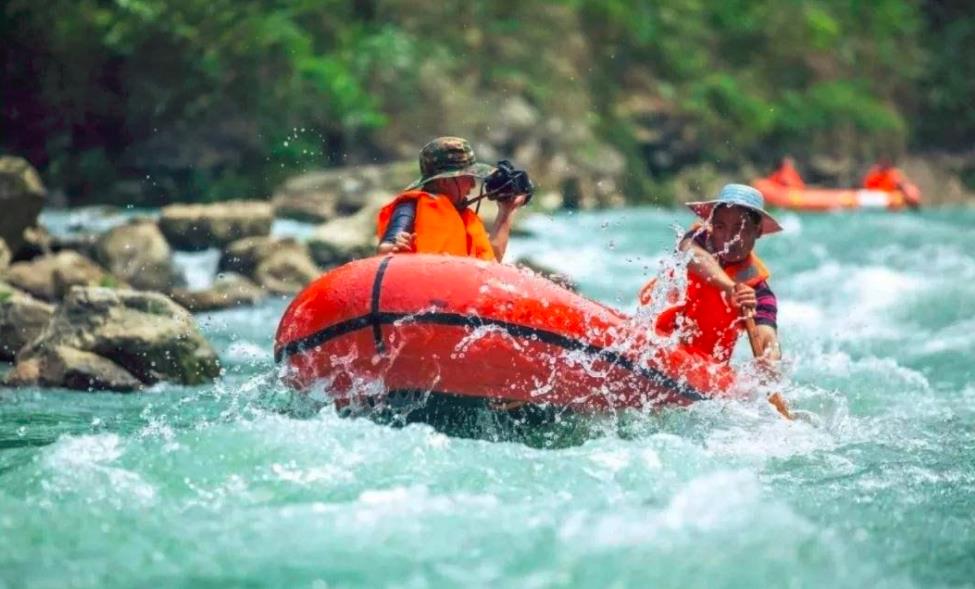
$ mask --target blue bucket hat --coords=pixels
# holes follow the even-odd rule
[[[717,198],[713,200],[687,203],[688,208],[705,221],[709,219],[715,207],[720,204],[732,206],[740,206],[756,212],[762,217],[761,229],[763,235],[774,233],[781,231],[782,227],[769,213],[764,210],[764,199],[761,193],[753,187],[741,184],[727,184],[720,191]]]

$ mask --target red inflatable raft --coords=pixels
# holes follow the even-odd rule
[[[859,189],[790,188],[766,179],[757,179],[751,184],[762,193],[768,205],[786,209],[812,211],[827,211],[847,209],[875,209],[900,210],[909,206],[909,200],[899,191],[890,192],[875,190]]]
[[[365,397],[387,396],[398,391],[421,391],[432,394],[588,410],[668,404],[685,404],[728,389],[735,379],[731,369],[693,356],[682,350],[654,349],[643,335],[648,330],[623,314],[571,292],[528,270],[469,258],[414,254],[371,258],[352,262],[326,273],[297,296],[282,317],[275,341],[275,361],[286,363],[285,379],[291,386],[304,391],[321,382],[321,389],[341,406]]]

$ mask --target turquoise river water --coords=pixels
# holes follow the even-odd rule
[[[975,584],[975,363],[975,211],[956,209],[907,214],[781,216],[786,232],[758,242],[780,299],[780,329],[791,382],[782,392],[795,406],[815,413],[818,423],[786,422],[759,400],[700,403],[690,408],[592,419],[548,444],[448,437],[425,425],[391,428],[363,419],[341,419],[328,407],[319,412],[295,411],[277,380],[271,352],[273,332],[287,301],[197,317],[221,355],[226,373],[211,387],[160,386],[135,395],[0,389],[0,587],[398,587],[949,587]],[[525,225],[536,236],[516,238],[508,258],[526,255],[573,276],[587,295],[631,311],[638,288],[657,267],[690,215],[664,209],[631,210],[531,218]],[[178,256],[193,285],[205,285],[216,262],[215,252]],[[46,214],[54,231],[104,222],[94,213]],[[276,232],[303,235],[310,228],[281,222]],[[741,342],[735,362],[748,362],[748,347]]]

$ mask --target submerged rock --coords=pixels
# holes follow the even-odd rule
[[[94,247],[96,259],[118,277],[136,289],[166,292],[175,287],[182,287],[186,282],[174,265],[170,246],[154,221],[138,220],[112,229],[100,237]]]
[[[30,342],[37,338],[49,322],[54,312],[54,307],[0,282],[0,360],[10,361],[14,359],[17,352]]]
[[[163,294],[138,291],[75,287],[69,292],[40,337],[19,352],[16,367],[6,381],[11,385],[62,386],[72,388],[108,388],[131,391],[133,382],[149,385],[162,381],[191,385],[206,383],[218,376],[220,368],[216,353],[200,333],[191,314]],[[120,367],[132,380],[114,368]],[[44,367],[57,369],[45,373]]]
[[[184,289],[176,289],[169,294],[179,304],[188,309],[195,312],[202,312],[219,310],[243,306],[253,306],[262,300],[267,294],[261,287],[245,277],[235,273],[220,274],[211,288],[199,291],[192,291]]]
[[[36,170],[24,159],[11,156],[0,156],[0,230],[0,239],[6,242],[12,254],[15,256],[24,242],[24,230],[35,225],[39,214],[45,202],[46,191]]]
[[[74,251],[65,250],[54,254],[43,255],[26,262],[13,263],[5,273],[5,279],[11,285],[45,301],[58,301],[74,286],[115,286],[119,282],[100,266]]]
[[[221,248],[237,240],[248,237],[270,235],[273,218],[273,209],[270,203],[262,201],[228,201],[214,204],[181,204],[164,207],[161,212],[159,227],[171,246],[179,250],[198,251],[213,247]]]
[[[308,247],[315,262],[323,268],[331,268],[355,259],[375,255],[377,243],[376,232],[376,217],[381,207],[392,200],[392,194],[375,196],[367,206],[354,215],[333,220],[320,226],[308,242]]]
[[[143,384],[130,373],[114,362],[96,354],[64,346],[56,346],[52,348],[40,350],[30,357],[20,361],[6,377],[3,383],[8,386],[31,386],[62,387],[77,390],[111,390],[121,392],[129,392],[142,388]]]
[[[310,256],[308,248],[303,244],[292,238],[255,237],[240,240],[231,244],[224,252],[218,265],[218,271],[239,273],[253,280],[262,287],[273,293],[286,295],[295,294],[320,275],[321,271]]]

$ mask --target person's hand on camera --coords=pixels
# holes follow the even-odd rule
[[[525,205],[529,197],[527,194],[522,194],[509,199],[497,201],[500,212],[504,214],[510,214],[515,210]]]

